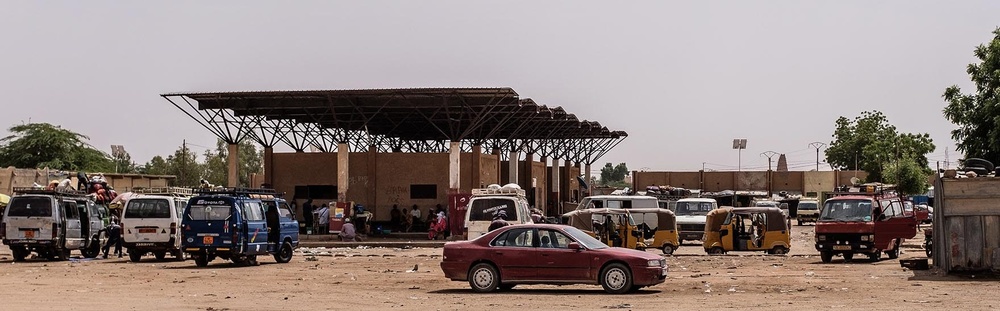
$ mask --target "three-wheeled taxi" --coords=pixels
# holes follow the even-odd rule
[[[750,207],[744,208],[724,207],[711,211],[706,215],[705,238],[703,245],[708,254],[722,254],[729,251],[764,251],[769,254],[786,254],[790,247],[790,232],[786,218],[781,210],[775,207]]]
[[[562,215],[563,223],[574,227],[588,233],[607,245],[615,247],[622,247],[641,250],[646,248],[641,232],[638,229],[628,209],[619,209],[604,208],[600,209],[593,209],[575,210]]]
[[[647,247],[661,249],[664,254],[672,254],[679,246],[679,233],[677,229],[676,218],[675,214],[670,210],[662,208],[633,208],[628,210],[641,233]]]

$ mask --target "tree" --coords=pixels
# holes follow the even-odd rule
[[[614,167],[611,163],[607,163],[601,170],[601,184],[605,186],[622,186],[626,184],[624,179],[628,176],[629,171],[625,163],[620,163]]]
[[[113,163],[115,172],[120,173],[138,173],[139,169],[137,165],[131,158],[130,154],[126,152],[122,154],[117,156],[112,156]]]
[[[838,118],[830,147],[826,151],[827,162],[836,169],[864,170],[868,173],[867,182],[884,181],[890,180],[885,176],[888,172],[894,174],[893,179],[896,183],[915,183],[926,184],[926,176],[931,174],[926,154],[934,151],[935,147],[929,134],[898,133],[895,127],[889,123],[885,115],[878,111],[866,111],[852,120],[842,117]],[[910,168],[903,162],[911,162],[924,175],[918,178],[908,174]],[[886,170],[891,164],[898,168],[890,172]],[[903,180],[899,178],[915,178],[912,180]]]
[[[964,153],[967,158],[982,158],[995,162],[1000,161],[1000,97],[1000,28],[993,30],[994,37],[990,42],[977,46],[973,53],[981,62],[969,64],[966,70],[976,87],[976,92],[965,95],[957,85],[953,85],[945,90],[943,97],[948,104],[943,111],[945,117],[959,127],[951,131],[952,138],[958,142],[958,150]]]
[[[158,175],[165,175],[169,174],[169,168],[168,164],[164,158],[160,156],[154,156],[151,160],[141,167],[140,166],[139,172],[143,174]]]
[[[928,170],[926,166],[922,166],[911,156],[905,156],[898,161],[892,162],[887,164],[883,173],[884,174],[886,183],[895,184],[900,192],[906,194],[917,194],[926,193],[930,187],[927,182]]]
[[[263,155],[262,150],[258,150],[252,140],[243,140],[239,145],[238,157],[239,165],[238,169],[240,186],[251,187],[255,185],[250,185],[250,175],[263,173]],[[227,143],[220,139],[217,142],[215,151],[210,150],[206,150],[204,154],[205,158],[205,179],[214,184],[221,185],[225,185],[228,181],[228,154]]]
[[[194,186],[199,184],[204,174],[204,167],[198,163],[196,154],[185,146],[181,146],[174,154],[167,157],[165,161],[166,167],[166,175],[172,175],[176,176],[175,185],[184,186]]]
[[[0,140],[0,167],[12,166],[24,168],[39,168],[46,167],[62,170],[111,171],[114,165],[109,156],[105,153],[86,143],[89,137],[48,123],[30,123],[28,124],[16,125],[8,129],[12,134]]]

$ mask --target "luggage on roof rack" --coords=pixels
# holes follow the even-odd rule
[[[31,187],[15,187],[12,189],[15,194],[35,194],[58,195],[85,196],[87,193],[81,191],[65,189],[49,190],[50,189]]]
[[[178,187],[134,187],[131,192],[138,194],[154,195],[175,196],[191,196],[195,194],[194,190],[190,188]]]
[[[215,188],[197,188],[193,189],[194,193],[206,195],[220,195],[243,196],[249,197],[252,195],[267,195],[278,196],[277,192],[273,189],[254,188],[234,187],[217,187]]]

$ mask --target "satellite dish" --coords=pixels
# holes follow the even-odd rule
[[[851,180],[852,185],[856,185],[860,184],[861,180],[857,177],[851,177],[850,182]]]

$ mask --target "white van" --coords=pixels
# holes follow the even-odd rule
[[[530,214],[530,206],[525,195],[525,191],[515,184],[509,184],[502,187],[494,184],[486,188],[473,190],[465,217],[464,228],[466,239],[473,239],[487,233],[495,215],[502,214],[507,215],[503,218],[511,225],[518,224],[533,223]]]
[[[613,195],[598,195],[586,197],[578,204],[577,209],[579,210],[591,208],[622,208],[626,209],[631,208],[656,208],[660,207],[660,202],[656,197],[648,196],[635,196]]]
[[[718,208],[718,204],[716,200],[711,198],[685,198],[677,201],[674,212],[675,212],[677,225],[681,241],[688,240],[702,240],[705,230],[706,216],[708,212]]]
[[[15,262],[24,261],[31,252],[36,252],[40,257],[57,260],[69,260],[71,250],[79,250],[87,258],[97,257],[101,242],[97,235],[103,224],[103,215],[98,206],[84,194],[76,191],[61,191],[27,188],[14,188],[15,193],[5,210],[0,230],[5,245],[9,245]]]
[[[150,189],[133,191],[137,193],[158,193],[156,194],[140,194],[131,198],[126,202],[122,215],[121,223],[123,232],[123,245],[127,250],[131,262],[139,262],[145,254],[152,253],[157,260],[163,260],[168,253],[180,261],[184,258],[181,249],[181,231],[183,211],[189,201],[190,189]]]

